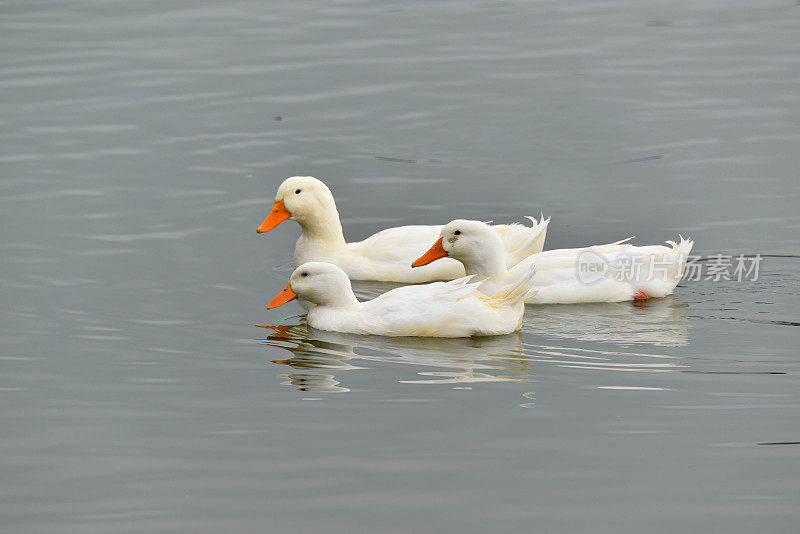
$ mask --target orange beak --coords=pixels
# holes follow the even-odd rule
[[[448,256],[448,253],[443,249],[442,242],[443,238],[441,236],[432,247],[423,255],[412,263],[411,267],[418,267],[426,265],[438,259],[443,258]]]
[[[272,309],[280,306],[298,297],[291,288],[290,283],[287,283],[283,290],[276,295],[266,306],[267,309]]]
[[[257,233],[260,234],[271,230],[278,226],[282,222],[291,216],[289,212],[285,208],[283,199],[275,202],[269,214],[257,229]]]

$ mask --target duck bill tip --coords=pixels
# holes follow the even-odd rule
[[[411,265],[412,268],[424,266],[434,261],[448,256],[448,252],[443,249],[442,242],[443,238],[440,237],[432,247],[424,254],[414,261]]]
[[[291,215],[285,207],[283,199],[275,201],[272,208],[267,216],[257,229],[257,233],[260,234],[267,232],[273,229],[283,222],[291,217]]]
[[[297,296],[292,289],[289,282],[285,287],[267,304],[266,309],[270,310],[281,306],[297,298]]]

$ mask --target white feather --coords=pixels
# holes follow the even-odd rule
[[[484,336],[507,334],[519,329],[524,311],[524,298],[531,291],[534,269],[530,268],[520,280],[488,297],[477,291],[481,283],[469,281],[471,277],[463,277],[452,281],[400,287],[389,291],[367,302],[356,302],[345,273],[335,265],[317,262],[310,262],[297,267],[290,280],[290,286],[297,296],[315,304],[308,312],[307,323],[314,328],[347,333],[392,336],[449,337]]]
[[[418,225],[388,228],[360,242],[346,243],[342,230],[338,212],[332,194],[326,185],[316,178],[296,176],[283,181],[274,200],[282,200],[286,209],[291,215],[290,220],[296,220],[301,226],[302,232],[295,248],[295,266],[311,261],[321,261],[338,265],[354,280],[368,280],[415,283],[454,279],[465,275],[463,266],[457,261],[445,259],[420,268],[412,268],[411,263],[428,249],[436,240],[441,230],[441,225]],[[530,227],[518,224],[496,225],[491,227],[501,239],[507,252],[507,263],[512,266],[528,255],[542,250],[549,219],[538,222],[530,217],[534,224]]]

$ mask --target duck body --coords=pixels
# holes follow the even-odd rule
[[[464,265],[455,260],[448,259],[421,269],[412,269],[410,263],[437,238],[442,229],[442,225],[413,225],[386,229],[359,242],[345,243],[343,247],[334,247],[301,235],[295,249],[295,266],[311,261],[321,261],[337,265],[347,273],[351,280],[369,280],[408,283],[419,283],[452,280],[466,276]],[[504,244],[505,258],[509,262],[507,250],[505,243],[517,243],[529,236],[533,228],[520,225],[496,225],[491,227],[497,234],[506,237]],[[541,242],[534,249],[542,246],[547,222],[533,224],[545,226],[538,235],[542,237]]]
[[[317,178],[296,176],[287,179],[279,187],[272,210],[258,231],[262,233],[270,230],[286,219],[297,221],[301,227],[301,235],[296,244],[294,256],[295,266],[311,261],[332,263],[342,268],[351,280],[369,280],[408,283],[420,283],[455,279],[465,276],[464,267],[460,262],[448,259],[420,269],[412,269],[410,263],[435,240],[442,230],[442,225],[415,225],[390,228],[373,235],[362,241],[349,243],[345,241],[337,209],[332,194],[327,186]],[[542,250],[549,220],[529,218],[533,226],[518,224],[494,225],[490,227],[502,241],[504,262],[511,267],[531,254]]]
[[[295,270],[287,287],[270,302],[267,308],[273,308],[295,298],[311,303],[306,320],[309,326],[317,329],[347,333],[389,336],[444,337],[489,336],[507,334],[518,330],[521,325],[525,297],[532,288],[533,269],[521,277],[516,284],[503,288],[490,297],[477,290],[481,283],[470,283],[468,276],[452,281],[400,287],[389,291],[369,301],[360,302],[354,297],[347,274],[334,264],[308,261]]]
[[[445,226],[441,232],[438,253],[433,248],[417,261],[440,255],[457,259],[464,263],[466,272],[481,282],[480,291],[489,295],[499,287],[513,283],[531,267],[535,267],[537,274],[533,281],[536,291],[526,298],[527,304],[562,304],[629,301],[670,295],[683,275],[685,264],[692,247],[692,241],[681,238],[679,243],[668,242],[669,246],[636,246],[623,242],[573,249],[559,249],[536,253],[506,269],[499,255],[499,244],[482,222],[457,220]]]
[[[619,302],[671,295],[682,277],[686,260],[693,244],[690,240],[681,239],[680,243],[672,243],[670,247],[660,245],[638,246],[616,243],[589,247],[582,249],[559,249],[537,253],[527,258],[507,271],[505,276],[493,277],[484,281],[480,290],[490,292],[499,285],[510,283],[521,275],[528,266],[535,266],[538,273],[535,281],[536,293],[525,300],[529,304],[565,304],[603,302]],[[607,270],[602,277],[587,276],[579,271],[582,267],[590,264],[607,265]]]

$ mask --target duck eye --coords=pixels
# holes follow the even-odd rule
[[[454,235],[461,235],[461,231],[460,230],[456,230],[454,233]]]
[[[302,273],[301,274],[302,277],[307,277],[308,275],[308,273],[306,272],[304,272]]]
[[[300,194],[301,193],[301,189],[297,189],[295,192],[296,194]]]

